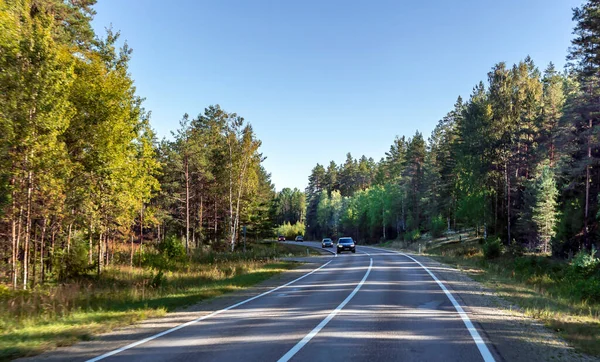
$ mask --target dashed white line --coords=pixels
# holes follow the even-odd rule
[[[311,340],[315,336],[319,333],[320,330],[328,324],[330,320],[334,318],[354,296],[359,290],[362,286],[369,275],[372,268],[373,263],[373,259],[370,257],[370,263],[366,273],[365,274],[362,279],[355,288],[338,307],[334,310],[310,332],[300,341],[291,349],[283,356],[277,362],[287,362]]]

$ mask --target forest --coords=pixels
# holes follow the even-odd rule
[[[600,60],[596,44],[600,41],[600,27],[596,22],[599,5],[593,0],[574,10],[574,38],[567,57],[568,65],[561,71],[551,63],[540,69],[529,56],[512,65],[500,62],[492,66],[485,81],[476,84],[467,100],[458,97],[454,106],[438,123],[427,140],[418,130],[413,136],[397,137],[383,158],[377,162],[364,156],[357,160],[349,152],[344,163],[338,165],[332,160],[328,166],[317,164],[312,170],[306,192],[306,233],[311,238],[348,235],[364,242],[376,242],[391,239],[414,241],[425,235],[436,238],[444,233],[470,229],[485,239],[496,237],[505,245],[541,253],[549,252],[565,258],[583,249],[589,250],[598,245],[600,211],[598,205],[600,178],[599,118]]]
[[[247,239],[256,241],[282,234],[291,236],[305,233],[310,238],[349,236],[368,243],[392,239],[417,240],[424,235],[439,236],[448,231],[471,229],[485,237],[496,236],[505,244],[565,257],[597,244],[599,229],[599,141],[598,106],[600,62],[595,45],[600,39],[600,28],[593,22],[597,5],[593,2],[574,10],[575,29],[566,69],[558,70],[551,62],[541,70],[529,56],[513,66],[500,61],[490,69],[486,80],[476,84],[467,101],[459,96],[454,107],[439,122],[427,140],[421,132],[396,138],[387,153],[379,161],[363,156],[356,160],[349,152],[343,164],[315,165],[305,192],[284,188],[277,193],[262,163],[261,142],[245,118],[212,105],[194,117],[185,113],[169,139],[158,140],[150,125],[150,116],[128,70],[132,49],[111,29],[98,36],[90,26],[95,0],[73,1],[1,1],[0,40],[0,245],[2,282],[19,289],[93,270],[99,275],[112,262],[132,264],[159,243],[181,243],[187,254],[199,249],[234,251],[241,238],[242,225]]]
[[[255,240],[273,234],[271,206],[275,193],[270,177],[261,164],[264,158],[259,151],[260,143],[251,126],[240,116],[225,111],[217,105],[208,107],[196,117],[184,115],[170,138],[158,141],[150,125],[150,112],[143,108],[143,98],[137,94],[128,66],[132,52],[127,43],[120,42],[119,33],[110,29],[102,36],[95,34],[90,25],[95,0],[68,2],[57,0],[38,1],[0,1],[0,185],[0,273],[2,282],[15,288],[27,289],[54,280],[61,280],[92,271],[99,275],[106,266],[114,264],[132,264],[161,242],[180,243],[188,253],[203,246],[214,250],[234,249],[240,237],[241,225],[247,226],[247,238]]]

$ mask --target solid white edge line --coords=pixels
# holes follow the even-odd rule
[[[338,307],[334,310],[324,319],[310,332],[300,341],[291,349],[283,356],[277,362],[287,362],[311,340],[314,336],[318,334],[320,330],[328,324],[330,320],[334,318],[353,297],[357,293],[364,283],[369,275],[372,268],[373,263],[373,259],[370,257],[370,264],[367,271],[360,282],[355,288]]]
[[[155,339],[201,321],[209,318],[229,310],[233,309],[249,302],[267,295],[280,289],[288,286],[316,272],[330,264],[333,260],[333,257],[331,260],[319,267],[306,274],[303,275],[285,284],[269,290],[253,297],[247,299],[225,308],[182,324],[167,330],[130,344],[106,353],[97,357],[88,360],[85,362],[95,362],[117,354]]]
[[[495,360],[479,333],[462,307],[454,297],[453,295],[439,279],[426,267],[416,259],[404,253],[392,250],[390,250],[368,247],[379,250],[391,252],[409,258],[423,268],[433,279],[444,292],[453,305],[465,325],[476,345],[482,357],[485,362],[495,362]]]

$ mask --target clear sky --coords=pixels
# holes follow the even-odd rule
[[[362,1],[340,0],[264,1],[202,0],[98,0],[94,25],[99,35],[111,23],[134,50],[130,68],[139,95],[146,98],[144,107],[152,112],[151,122],[159,137],[169,137],[183,114],[198,115],[209,104],[219,104],[228,112],[236,112],[252,124],[262,144],[261,151],[267,158],[264,164],[277,188],[292,187],[305,188],[310,170],[318,163],[343,162],[348,151],[356,157],[363,155],[379,160],[389,148],[396,135],[413,135],[418,128],[427,138],[439,119],[451,109],[458,95],[467,99],[474,85],[487,77],[487,72],[497,62],[515,63],[529,54],[542,70],[551,60],[562,69],[572,34],[571,8],[581,5],[581,0],[419,0]]]

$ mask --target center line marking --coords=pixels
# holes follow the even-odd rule
[[[319,331],[327,325],[343,308],[354,296],[359,290],[362,286],[366,280],[372,268],[373,260],[374,259],[370,258],[370,264],[367,271],[362,279],[352,292],[352,293],[347,296],[345,300],[322,321],[309,333],[299,342],[282,357],[277,362],[287,362],[315,336],[319,333]]]

